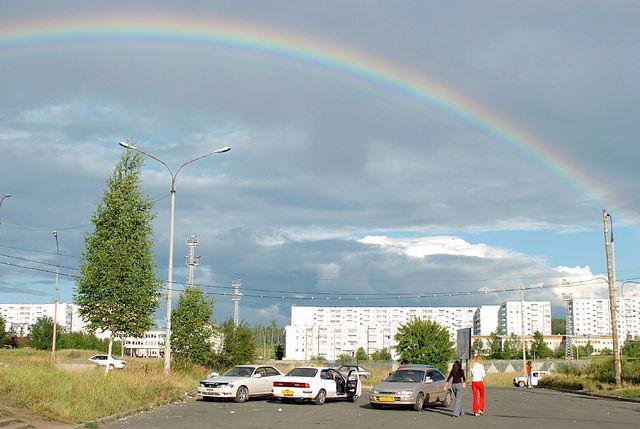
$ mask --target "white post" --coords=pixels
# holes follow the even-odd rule
[[[170,220],[169,254],[168,261],[168,275],[166,297],[166,324],[165,341],[164,364],[164,372],[169,374],[171,366],[171,348],[170,343],[171,327],[172,293],[173,258],[174,236],[174,223],[175,201],[175,176],[172,179],[171,197]]]

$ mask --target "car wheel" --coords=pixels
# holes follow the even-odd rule
[[[440,403],[441,406],[444,407],[450,407],[450,406],[452,402],[452,395],[451,391],[447,391],[443,399]]]
[[[318,393],[314,399],[314,403],[317,405],[323,405],[325,402],[326,398],[326,394],[325,390],[321,389]]]
[[[425,402],[424,395],[421,393],[419,393],[416,399],[416,401],[413,407],[414,410],[420,412],[421,412],[424,406],[424,400]]]
[[[371,407],[375,409],[382,409],[382,404],[376,403],[370,403]]]
[[[242,403],[246,401],[248,398],[248,389],[244,386],[240,386],[237,391],[235,396],[234,401],[238,403]]]
[[[521,388],[525,386],[525,383],[523,381],[519,381],[518,386],[518,387],[522,387]]]

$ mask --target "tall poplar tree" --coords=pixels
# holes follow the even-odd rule
[[[108,178],[105,192],[102,200],[97,206],[92,218],[95,229],[86,236],[81,265],[81,276],[77,282],[75,301],[79,306],[80,315],[87,321],[90,329],[110,332],[108,354],[111,356],[113,337],[140,336],[154,325],[152,315],[158,304],[161,284],[156,277],[156,267],[152,249],[152,222],[154,217],[152,200],[142,195],[140,172],[143,156],[132,151],[126,151]]]
[[[196,286],[188,286],[181,295],[177,304],[172,313],[172,321],[171,344],[175,358],[190,361],[197,364],[204,365],[210,363],[213,355],[211,341],[215,330],[212,324],[213,306],[215,301],[206,299],[204,291]]]

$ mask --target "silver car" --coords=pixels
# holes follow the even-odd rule
[[[446,407],[450,406],[454,394],[447,386],[446,379],[437,368],[427,365],[402,365],[382,382],[372,388],[369,400],[372,408],[380,408],[384,405],[411,405],[415,411],[421,411],[427,403],[436,403]]]
[[[199,382],[197,389],[197,395],[204,400],[212,399],[216,398],[221,399],[225,398],[232,399],[236,402],[245,402],[249,397],[260,396],[271,396],[273,381],[282,375],[278,370],[270,366],[262,365],[239,365],[232,368],[222,376],[213,376]]]

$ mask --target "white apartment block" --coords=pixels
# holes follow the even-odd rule
[[[54,318],[54,303],[48,304],[0,304],[0,314],[6,322],[5,329],[14,333],[20,336],[26,336],[30,334],[31,327],[40,318],[45,317]],[[74,304],[58,303],[56,322],[67,332],[84,331],[86,324],[79,314],[78,306]]]
[[[482,305],[475,311],[473,322],[473,335],[482,336],[488,336],[492,333],[498,331],[498,316],[500,308],[500,305]]]
[[[285,328],[285,360],[306,360],[314,356],[319,356],[329,360],[335,360],[340,354],[351,354],[361,347],[369,354],[387,348],[395,358],[395,336],[399,328],[414,318],[418,318],[435,321],[447,328],[454,342],[457,329],[472,327],[476,307],[307,307],[291,306],[291,324]]]
[[[520,336],[532,336],[537,330],[544,335],[551,335],[551,329],[552,319],[550,302],[546,301],[524,301],[523,306],[520,301],[509,301],[501,304],[498,314],[498,326],[500,334],[509,336],[513,334]]]
[[[124,353],[130,356],[143,358],[159,358],[164,355],[165,337],[166,332],[163,330],[146,331],[142,337],[126,337],[124,340]]]
[[[567,333],[574,336],[611,336],[611,318],[609,304],[609,299],[587,298],[573,298],[568,303]],[[640,297],[634,296],[623,299],[619,296],[617,300],[618,312],[618,332],[621,343],[624,343],[627,337],[640,338]]]

